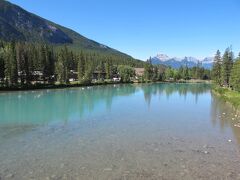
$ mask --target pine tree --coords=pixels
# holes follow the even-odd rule
[[[233,55],[232,51],[228,48],[227,48],[223,56],[222,71],[221,75],[222,83],[225,86],[229,86],[229,82],[231,73],[231,71],[233,64]]]
[[[88,61],[90,62],[86,63],[86,65],[84,77],[84,84],[90,84],[92,81],[92,75],[94,70],[94,66],[92,61]]]
[[[82,50],[78,59],[78,69],[77,67],[78,71],[78,79],[80,83],[83,79],[85,74],[85,58],[83,53]]]
[[[0,42],[0,82],[3,82],[5,75],[4,71],[5,71],[4,65],[5,67],[4,62],[4,48],[3,50],[4,46],[2,42]]]
[[[64,59],[62,52],[58,54],[58,58],[56,66],[56,69],[57,79],[60,84],[63,84],[65,81],[65,77],[66,79],[65,74],[64,61],[63,57]]]
[[[240,91],[240,58],[238,58],[236,62],[234,64],[231,72],[230,83],[231,86],[234,90],[239,91]]]
[[[214,58],[214,62],[212,72],[212,78],[217,85],[221,85],[222,79],[221,81],[222,72],[221,74],[222,68],[222,63],[221,52],[218,50],[216,53],[216,54]]]
[[[144,67],[144,76],[145,80],[147,80],[148,81],[153,79],[153,69],[151,57],[150,57],[148,61],[147,59],[147,62]]]
[[[159,76],[158,71],[158,67],[156,66],[154,66],[153,71],[153,79],[152,77],[153,81],[157,81]]]
[[[111,77],[111,69],[109,61],[108,60],[105,64],[105,65],[106,79],[110,79]]]
[[[190,78],[189,73],[189,68],[187,66],[183,68],[183,79],[188,80]]]
[[[6,46],[5,51],[5,63],[4,61],[5,67],[5,73],[4,71],[6,78],[6,82],[7,86],[13,86],[17,85],[18,81],[18,71],[16,55],[15,46],[15,42],[12,42]]]

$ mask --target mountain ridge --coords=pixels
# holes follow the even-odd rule
[[[5,41],[9,41],[13,40],[17,41],[38,42],[49,43],[58,46],[67,45],[73,49],[80,50],[85,50],[98,52],[110,54],[123,56],[128,58],[132,58],[132,57],[115,49],[102,44],[95,41],[87,38],[83,36],[77,32],[71,29],[55,23],[32,13],[24,9],[23,8],[8,1],[0,0],[0,39]]]
[[[182,66],[187,66],[190,68],[194,67],[195,66],[199,65],[207,69],[211,69],[213,64],[213,57],[208,57],[201,59],[196,58],[191,56],[186,56],[182,58],[176,57],[171,57],[165,54],[157,54],[156,56],[151,59],[152,64],[157,65],[164,65],[169,66],[176,69],[180,68]]]

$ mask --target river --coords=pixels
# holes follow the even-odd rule
[[[14,179],[18,180],[37,179],[51,179],[112,180],[179,179],[240,179],[240,128],[236,126],[240,121],[240,114],[232,107],[211,92],[211,86],[206,84],[171,84],[155,83],[157,84],[129,85],[113,85],[78,88],[0,93],[0,179]]]

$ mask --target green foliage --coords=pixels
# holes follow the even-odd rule
[[[217,85],[221,85],[221,78],[222,72],[221,74],[222,68],[222,60],[220,51],[218,50],[214,58],[214,62],[212,72],[212,78]]]
[[[148,81],[152,80],[153,78],[153,68],[151,64],[147,63],[144,68],[144,79]]]
[[[230,102],[235,106],[239,108],[240,106],[240,93],[235,91],[233,91],[229,89],[217,86],[213,88],[213,92],[217,93],[222,98],[226,101]]]
[[[240,59],[238,59],[234,64],[232,70],[230,80],[230,84],[233,89],[240,92]]]
[[[93,74],[97,71],[99,71],[103,81],[107,78],[110,82],[112,77],[118,77],[118,66],[124,66],[129,67],[127,70],[131,69],[132,71],[126,71],[129,76],[132,77],[133,72],[132,67],[139,67],[137,61],[130,59],[125,59],[118,56],[93,53],[86,51],[81,51],[81,53],[73,52],[66,45],[60,49],[55,49],[54,47],[47,44],[35,44],[24,42],[0,42],[0,83],[1,87],[6,87],[15,86],[20,88],[38,84],[53,84],[57,82],[61,84],[69,84],[69,79],[78,79],[80,84],[90,84],[93,78]],[[128,76],[122,74],[125,82],[130,81]],[[143,61],[141,64],[145,64]]]
[[[84,75],[85,69],[85,58],[82,51],[81,50],[80,56],[78,60],[78,80],[81,82],[82,81],[85,74]]]
[[[229,86],[231,72],[233,64],[233,55],[232,51],[228,48],[227,48],[223,56],[222,64],[221,75],[222,85],[227,86]]]
[[[165,76],[166,80],[169,80],[174,78],[174,70],[170,67],[168,67],[165,72]]]
[[[18,78],[17,63],[16,54],[15,43],[13,42],[5,46],[5,55],[4,60],[5,68],[5,72],[4,72],[6,80],[6,84],[9,86],[16,86],[18,82],[17,76]]]
[[[135,74],[135,72],[133,68],[129,66],[121,65],[119,66],[118,67],[118,71],[121,78],[121,81],[124,82],[130,82],[131,80],[131,76],[132,78]]]

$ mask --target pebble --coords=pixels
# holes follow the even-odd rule
[[[226,113],[221,113],[224,115],[226,115]]]
[[[112,171],[112,168],[106,168],[102,171]]]
[[[235,124],[234,127],[239,127],[240,129],[240,125],[239,124]]]
[[[209,152],[208,151],[204,151],[204,154],[209,154]]]
[[[232,142],[233,141],[229,139],[228,142]]]

